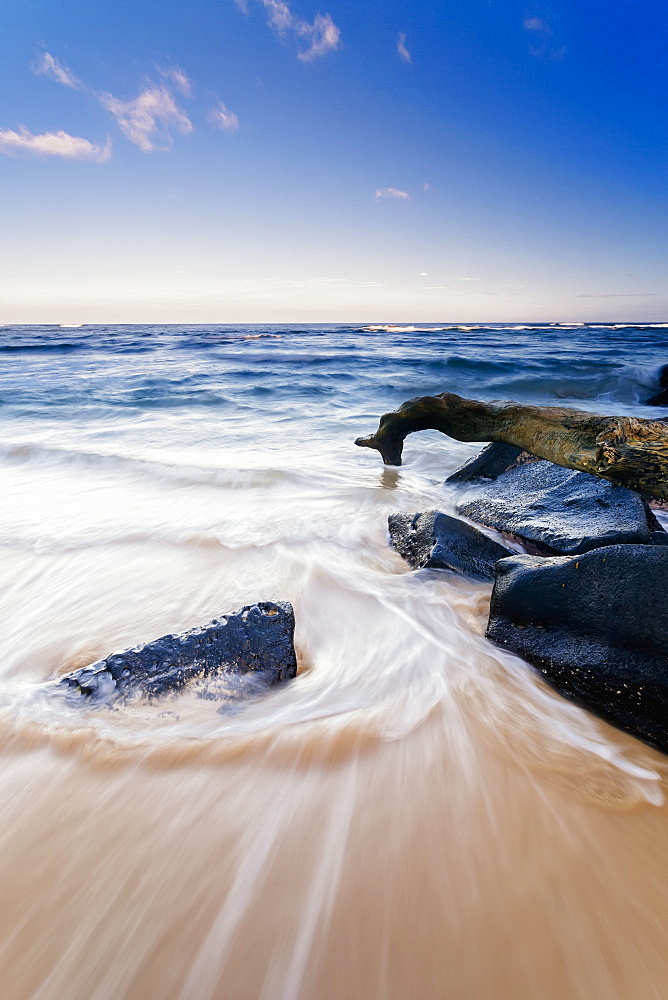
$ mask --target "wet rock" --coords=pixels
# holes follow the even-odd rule
[[[600,548],[577,557],[538,558],[524,555],[511,557],[498,562],[486,638],[524,658],[540,670],[547,680],[561,693],[667,753],[668,750],[668,548],[662,546],[620,545]]]
[[[297,668],[293,639],[295,623],[292,606],[286,602],[263,602],[247,606],[202,626],[182,633],[169,635],[115,654],[63,676],[57,685],[92,699],[108,700],[118,696],[142,694],[156,696],[179,690],[193,680],[225,673],[252,673],[267,684],[274,684],[293,678]]]
[[[523,452],[521,448],[497,442],[493,442],[487,446],[477,455],[471,459],[449,476],[445,481],[447,483],[475,481],[481,479],[495,479],[512,466]]]
[[[611,544],[649,543],[650,531],[647,506],[638,494],[586,473],[577,472],[543,460],[518,466],[505,472],[492,482],[476,485],[457,506],[458,512],[476,521],[529,542],[538,554],[576,554]]]
[[[660,391],[648,399],[646,401],[646,405],[655,405],[664,406],[668,405],[668,365],[666,365],[661,368],[659,375],[659,381]]]
[[[668,388],[665,388],[646,400],[646,405],[668,406]]]
[[[479,579],[494,579],[494,564],[500,559],[512,554],[512,551],[490,538],[474,527],[459,519],[437,511],[433,510],[424,513],[410,514],[397,513],[389,516],[388,521],[391,545],[415,569],[425,568],[446,569]]]

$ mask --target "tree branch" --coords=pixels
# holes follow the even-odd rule
[[[445,392],[436,396],[417,397],[402,404],[396,411],[382,415],[377,433],[356,439],[355,445],[379,450],[385,465],[401,465],[403,442],[408,434],[425,429],[435,429],[459,441],[500,442],[516,446],[559,465],[600,476],[614,483],[668,501],[668,428],[665,421],[619,416],[599,416],[583,411],[561,407],[528,406],[512,402],[486,403]]]

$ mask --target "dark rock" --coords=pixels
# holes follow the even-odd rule
[[[658,382],[660,387],[660,391],[648,399],[646,401],[646,405],[656,405],[663,406],[668,405],[668,365],[665,365],[660,369]]]
[[[523,657],[539,669],[559,692],[668,753],[668,548],[661,546],[617,545],[594,550],[578,557],[537,558],[530,556],[515,556],[497,562],[487,635],[492,642]]]
[[[668,404],[668,389],[663,389],[648,399],[646,401],[646,405],[667,406]]]
[[[462,520],[437,511],[413,514],[394,514],[389,516],[388,523],[392,547],[401,554],[414,569],[425,568],[446,569],[481,579],[493,579],[495,561],[514,553]]]
[[[536,551],[546,554],[575,554],[606,545],[624,543],[648,543],[650,533],[646,504],[638,494],[588,474],[571,470],[545,461],[521,465],[504,473],[491,483],[476,485],[457,506],[458,512],[476,521],[530,542]]]
[[[650,533],[649,544],[654,545],[668,545],[668,534],[665,530],[661,529],[660,531],[653,531]]]
[[[108,700],[117,696],[140,694],[156,696],[180,689],[192,680],[226,672],[241,673],[253,672],[269,685],[294,678],[297,667],[293,641],[295,623],[292,606],[286,602],[263,602],[245,607],[202,626],[179,634],[171,634],[113,655],[63,676],[57,685],[95,699]]]
[[[648,498],[643,498],[646,504],[646,511],[650,533],[665,533],[665,529],[663,525],[655,515],[651,506],[647,499]]]
[[[510,445],[494,442],[485,447],[479,454],[471,459],[458,469],[445,480],[446,483],[475,481],[483,478],[490,479],[495,479],[513,465],[518,458],[523,453],[521,448]]]

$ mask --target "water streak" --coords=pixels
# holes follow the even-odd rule
[[[477,449],[431,432],[410,438],[401,470],[383,470],[375,455],[354,449],[351,441],[406,397],[441,390],[642,415],[668,353],[668,325],[463,325],[446,323],[326,327],[6,327],[0,331],[0,482],[0,616],[0,792],[4,804],[0,835],[0,979],[6,1000],[357,1000],[443,1000],[663,999],[667,977],[666,759],[554,694],[528,665],[483,640],[491,586],[436,571],[413,572],[387,545],[388,513],[454,508],[455,494],[442,480]],[[254,600],[290,599],[296,609],[299,674],[293,683],[225,709],[194,690],[164,701],[77,708],[45,695],[44,682],[120,648],[199,624]]]

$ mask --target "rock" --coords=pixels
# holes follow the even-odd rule
[[[668,365],[665,365],[660,369],[658,382],[660,387],[660,391],[648,399],[646,401],[646,405],[651,405],[668,406]]]
[[[668,388],[661,390],[650,398],[646,400],[646,405],[668,406]]]
[[[424,513],[408,514],[397,513],[389,516],[388,523],[392,547],[401,554],[414,569],[426,568],[451,570],[477,579],[494,579],[494,564],[500,559],[512,554],[511,550],[491,539],[474,527],[459,519],[438,511],[433,510]]]
[[[494,442],[485,447],[478,455],[471,459],[458,469],[445,480],[446,483],[475,481],[483,478],[494,479],[511,467],[523,453],[521,449],[517,447]]]
[[[661,750],[668,752],[668,550],[661,546],[617,545],[594,550],[578,557],[537,558],[532,556],[514,556],[498,562],[486,637],[504,649],[514,652],[533,664],[558,691]]]
[[[650,539],[647,505],[636,493],[587,474],[564,468],[545,461],[539,461],[518,466],[503,473],[494,481],[477,485],[457,505],[458,512],[476,521],[529,542],[538,554],[578,554],[597,547],[622,543],[647,543]]]
[[[654,513],[651,503],[648,502],[647,498],[643,498],[645,501],[649,528],[651,534],[656,533],[665,533],[665,528],[661,522]]]
[[[460,441],[489,441],[514,446],[561,466],[599,476],[616,484],[662,500],[668,500],[668,424],[665,419],[653,420],[623,416],[601,416],[571,408],[531,406],[510,401],[488,403],[446,392],[434,396],[424,396],[406,401],[396,411],[382,415],[375,434],[355,439],[358,446],[378,450],[386,465],[401,465],[404,440],[409,433],[433,428]]]
[[[297,668],[293,639],[295,623],[292,606],[286,602],[263,602],[248,606],[214,620],[203,626],[178,634],[171,634],[113,655],[65,675],[58,681],[58,686],[96,700],[107,700],[118,696],[142,694],[156,696],[181,689],[191,680],[227,672],[240,673],[253,672],[268,684],[274,684],[293,678]]]

